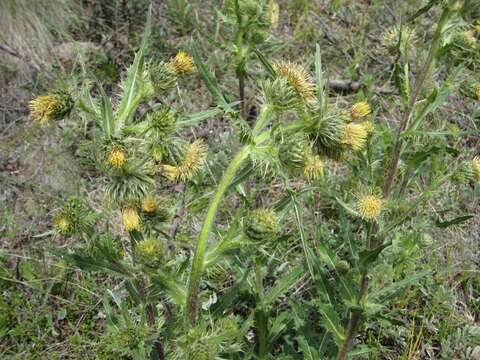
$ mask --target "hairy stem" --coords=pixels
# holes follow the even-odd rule
[[[402,134],[407,128],[419,95],[423,87],[427,76],[431,69],[440,44],[442,34],[445,26],[450,17],[451,12],[447,6],[443,11],[435,32],[429,51],[427,58],[415,83],[414,91],[409,100],[408,106],[402,117],[399,125],[397,131],[396,139],[392,155],[392,161],[390,169],[383,188],[383,194],[386,199],[389,196],[398,170],[398,165],[403,145]],[[352,311],[348,325],[346,337],[338,355],[337,360],[344,360],[346,357],[351,346],[361,319],[361,312],[357,311]],[[366,272],[361,275],[358,297],[357,298],[357,304],[359,304],[366,294],[368,290],[368,273]],[[369,248],[373,248],[380,245],[377,238],[378,226],[375,225],[368,237]]]
[[[231,162],[223,176],[209,205],[206,216],[203,223],[197,243],[195,251],[189,280],[187,296],[186,311],[186,315],[187,325],[195,326],[197,320],[198,290],[202,273],[208,241],[208,237],[214,222],[219,205],[227,189],[243,162],[247,157],[251,148],[250,146],[245,146],[236,155]]]
[[[442,14],[434,35],[427,59],[415,83],[415,88],[413,93],[409,100],[407,108],[402,117],[397,130],[396,139],[392,156],[392,163],[386,180],[384,184],[383,193],[384,197],[388,197],[389,195],[398,170],[398,165],[400,158],[403,142],[401,136],[403,131],[407,129],[411,117],[416,103],[424,84],[426,78],[431,68],[440,44],[442,34],[444,27],[450,16],[450,11],[447,7]]]

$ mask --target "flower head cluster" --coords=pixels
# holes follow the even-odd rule
[[[65,116],[69,114],[73,107],[73,101],[70,95],[66,93],[54,93],[52,94],[39,96],[30,102],[30,114],[32,118],[38,121],[42,124],[48,123],[52,120],[60,119]]]

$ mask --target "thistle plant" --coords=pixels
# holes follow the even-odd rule
[[[415,72],[415,81],[410,89],[410,47],[415,38],[413,30],[400,26],[386,37],[396,43],[395,82],[402,101],[397,129],[376,123],[376,102],[333,100],[328,94],[319,44],[314,55],[314,74],[298,63],[268,58],[257,50],[265,71],[252,81],[260,110],[250,126],[231,105],[194,45],[170,58],[145,60],[150,25],[149,19],[141,46],[121,85],[120,96],[107,96],[100,84],[85,83],[78,95],[52,93],[32,101],[32,116],[45,124],[74,112],[91,125],[87,143],[92,150],[88,158],[96,166],[107,201],[107,209],[115,214],[103,222],[121,225],[120,231],[83,216],[91,211],[76,201],[66,203],[54,216],[53,227],[58,236],[74,236],[79,233],[89,239],[87,247],[61,253],[62,257],[84,270],[105,272],[118,277],[123,297],[110,290],[104,297],[112,346],[124,357],[167,359],[259,359],[308,357],[346,359],[364,319],[377,319],[386,303],[377,278],[387,282],[377,270],[381,259],[390,266],[394,260],[389,251],[399,236],[424,230],[419,224],[431,220],[424,207],[450,179],[460,186],[480,181],[480,161],[478,156],[458,156],[444,144],[450,137],[422,138],[435,125],[427,119],[441,104],[449,90],[450,77],[423,100],[426,78],[435,71],[443,41],[459,13],[457,2],[429,3],[442,11],[424,65]],[[278,6],[275,2],[228,0],[225,21],[235,26],[237,76],[242,90],[252,43],[265,41],[269,29],[278,25]],[[232,122],[233,142],[221,144],[228,158],[219,178],[202,177],[210,156],[206,139],[185,136],[185,129],[219,113]],[[165,100],[184,77],[199,74],[216,102],[215,108],[188,116]],[[196,211],[173,212],[167,201],[168,194],[178,182],[194,186],[193,204],[209,204]],[[180,240],[176,236],[179,220],[190,217],[196,219]],[[243,184],[248,178],[255,180],[251,191],[244,191]],[[288,345],[278,342],[287,333],[290,339]],[[235,206],[222,206],[235,197]],[[393,284],[394,295],[403,285]],[[102,230],[100,236],[91,230],[95,227]],[[413,285],[407,278],[401,284]],[[314,204],[321,197],[322,207]]]

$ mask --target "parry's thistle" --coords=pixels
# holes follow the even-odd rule
[[[57,231],[62,235],[66,235],[70,234],[73,228],[73,224],[71,219],[66,215],[65,214],[61,214],[55,218],[54,221],[54,226]]]
[[[290,86],[292,86],[296,93],[301,98],[305,101],[309,101],[313,100],[314,96],[314,84],[310,76],[305,69],[304,69],[299,65],[289,62],[278,62],[274,64],[274,69],[279,77],[285,78]]]
[[[127,231],[137,230],[139,228],[140,224],[140,218],[136,209],[131,207],[127,207],[122,210],[122,221],[124,229]]]
[[[368,221],[377,221],[382,211],[383,203],[383,199],[375,195],[371,194],[359,196],[356,206],[358,212],[362,218]]]
[[[42,124],[48,123],[52,120],[60,119],[68,115],[71,111],[73,107],[73,101],[70,95],[62,92],[61,92],[40,96],[31,101],[29,105],[30,107],[30,114],[32,118],[38,121]]]
[[[352,150],[355,151],[361,150],[365,146],[366,140],[368,136],[367,132],[362,124],[358,124],[350,123],[345,127],[343,137],[342,135],[341,143]]]
[[[310,181],[314,181],[320,179],[324,174],[324,167],[323,162],[320,157],[321,156],[315,155],[314,156],[310,156],[307,160],[305,166],[303,170],[303,174],[306,179]]]
[[[164,248],[161,241],[157,239],[152,238],[148,238],[138,243],[136,249],[136,256],[139,263],[148,267],[156,268],[156,267],[160,266],[164,258]]]
[[[119,169],[123,167],[125,160],[125,153],[122,149],[122,148],[117,145],[112,145],[108,151],[107,150],[106,159],[107,163],[111,165],[113,167],[117,169]]]
[[[356,103],[350,108],[350,112],[352,120],[356,120],[360,118],[364,117],[370,114],[371,112],[371,108],[370,106],[367,102],[363,101],[361,102]]]
[[[474,92],[476,97],[476,99],[480,101],[480,83],[476,83],[473,87]]]
[[[474,179],[475,177],[473,162],[473,160],[471,161],[462,163],[454,172],[452,175],[452,181],[458,184],[463,184]]]
[[[195,72],[195,65],[193,60],[185,51],[180,51],[176,56],[171,59],[167,65],[170,69],[178,75],[183,75]]]
[[[395,25],[392,29],[385,33],[382,40],[382,45],[386,48],[391,52],[395,52],[398,46],[401,53],[406,54],[408,50],[415,50],[413,45],[416,40],[416,35],[415,30],[407,26],[401,26]]]
[[[474,31],[470,30],[467,30],[463,31],[458,34],[457,35],[454,40],[456,44],[463,47],[470,48],[475,48],[477,41]]]
[[[273,211],[269,209],[255,209],[249,213],[244,222],[244,231],[247,236],[250,240],[257,241],[264,241],[273,239],[277,234],[279,230],[279,226],[277,217]]]
[[[145,212],[150,214],[153,213],[157,210],[158,205],[157,203],[157,199],[153,196],[148,196],[144,198],[142,202],[142,210]]]
[[[175,165],[162,165],[162,174],[171,181],[184,181],[192,179],[198,172],[201,168],[206,158],[208,150],[208,146],[200,139],[195,141],[187,146],[183,155],[183,158],[179,164]]]

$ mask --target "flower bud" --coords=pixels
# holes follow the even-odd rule
[[[473,177],[475,181],[480,182],[480,157],[475,157],[472,161],[471,159],[470,165],[473,173]]]
[[[274,238],[277,234],[279,230],[278,220],[275,214],[272,210],[266,209],[255,209],[249,213],[245,220],[244,225],[244,231],[247,236],[250,240],[257,241],[261,241],[270,240]]]
[[[298,173],[304,169],[307,161],[311,155],[311,149],[309,143],[304,139],[300,137],[294,138],[280,145],[278,154],[281,165],[283,166],[292,173]]]
[[[157,239],[149,238],[138,243],[135,250],[138,262],[143,265],[148,267],[155,268],[161,265],[165,257],[164,247],[161,241]]]
[[[163,108],[148,115],[149,129],[149,133],[155,136],[159,140],[164,140],[169,137],[175,128],[175,123],[176,121],[174,113],[168,108]]]
[[[156,198],[152,196],[147,196],[142,202],[142,210],[147,213],[151,214],[155,212],[157,210],[157,206],[158,207]]]
[[[150,71],[149,69],[151,83],[156,93],[159,94],[171,89],[175,86],[178,78],[176,72],[167,64],[163,62],[158,63],[150,66]]]
[[[352,150],[355,151],[361,150],[365,145],[368,134],[364,127],[360,124],[349,123],[345,128],[343,136],[340,142]]]
[[[284,111],[292,109],[298,106],[301,102],[295,91],[293,87],[289,85],[288,80],[284,78],[278,78],[274,80],[267,80],[263,82],[262,86],[264,99],[267,104],[280,111]]]
[[[206,342],[202,340],[198,340],[193,344],[191,346],[188,353],[188,360],[214,360],[215,358],[214,353],[213,355],[210,349],[210,348]]]
[[[268,20],[271,29],[275,29],[278,27],[279,19],[279,7],[278,3],[274,0],[270,0],[268,4],[267,15]]]

